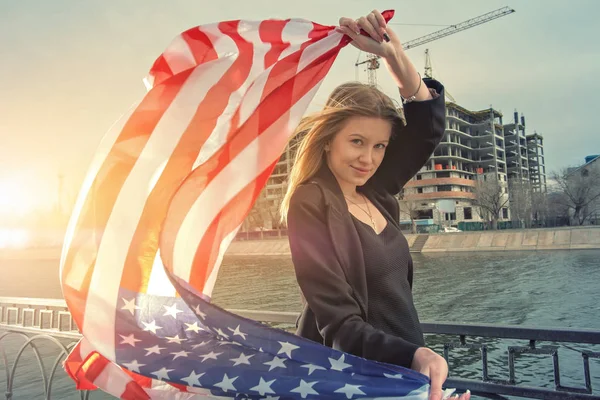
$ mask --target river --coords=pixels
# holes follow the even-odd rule
[[[505,324],[532,327],[592,328],[600,331],[600,303],[597,298],[600,288],[600,250],[580,250],[574,251],[413,254],[415,269],[413,290],[416,306],[422,321]],[[295,281],[291,260],[287,257],[229,257],[225,258],[213,295],[213,302],[227,308],[281,311],[300,311],[300,296]],[[61,297],[58,279],[58,259],[37,260],[25,257],[18,257],[13,259],[0,259],[0,296],[44,297],[51,298]],[[552,375],[552,359],[548,356],[525,356],[517,362],[517,381],[548,386]],[[476,378],[480,376],[479,352],[458,349],[451,354],[451,367],[459,370],[460,376]],[[492,341],[488,342],[490,346],[490,374],[493,378],[506,379],[506,345],[527,345],[522,341]],[[560,351],[562,384],[582,386],[582,369],[580,356]],[[427,342],[436,350],[441,351],[444,338],[427,336]],[[600,381],[600,362],[591,360],[592,380]],[[579,349],[588,347],[572,345]]]

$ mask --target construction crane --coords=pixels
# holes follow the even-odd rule
[[[433,68],[431,63],[431,59],[429,51],[429,49],[425,49],[425,59],[424,78],[433,78]],[[450,93],[446,87],[445,92],[445,96],[447,101],[451,102],[456,103],[456,101],[452,95]]]
[[[513,13],[515,10],[508,7],[504,7],[479,16],[434,32],[424,36],[414,39],[403,44],[403,49],[407,50],[430,42],[459,32],[490,21]],[[368,83],[371,85],[376,85],[376,70],[380,67],[379,56],[371,54],[368,54],[365,61],[355,63],[356,68],[365,63],[368,73]]]

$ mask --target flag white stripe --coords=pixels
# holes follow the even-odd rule
[[[196,200],[188,212],[177,234],[174,247],[173,262],[173,268],[174,274],[185,281],[189,281],[196,249],[211,223],[221,210],[223,204],[227,204],[233,198],[246,186],[250,183],[275,160],[288,139],[294,128],[294,122],[298,122],[320,85],[320,81],[304,96],[274,123],[248,145],[213,179]],[[271,153],[265,155],[265,149]]]
[[[73,243],[74,236],[77,224],[80,220],[83,207],[88,197],[95,195],[90,190],[99,171],[105,161],[118,138],[125,124],[129,119],[139,104],[134,104],[122,117],[115,122],[102,139],[87,172],[86,177],[83,182],[67,228],[61,254],[60,267],[60,271],[61,285],[65,283],[78,289],[79,287],[76,282],[62,282],[62,273],[68,252]],[[84,266],[86,271],[88,266]]]
[[[329,32],[328,36],[319,41],[318,45],[310,45],[306,47],[302,54],[300,58],[298,67],[298,71],[302,71],[312,62],[339,44],[342,39],[344,35],[334,30]]]
[[[233,62],[233,58],[225,58],[219,61],[223,66],[203,64],[194,70],[158,123],[120,191],[104,231],[90,285],[84,319],[83,333],[99,352],[113,362],[115,358],[114,334],[115,330],[115,311],[117,304],[120,281],[131,242],[147,199],[148,186],[157,169],[168,159],[197,110],[198,104],[205,96],[207,92],[220,78]]]
[[[180,34],[172,42],[163,54],[163,56],[173,74],[174,75],[196,66],[196,61],[187,43]]]
[[[120,398],[125,391],[127,384],[134,380],[128,375],[118,366],[112,363],[108,363],[96,378],[93,383],[97,386],[102,388],[110,394],[119,398]]]
[[[239,226],[226,236],[225,236],[220,244],[219,248],[219,252],[214,265],[215,266],[209,275],[208,279],[206,280],[205,287],[203,293],[210,297],[215,286],[218,275],[219,267],[221,264],[224,256],[231,242],[232,242],[241,226],[241,223]]]

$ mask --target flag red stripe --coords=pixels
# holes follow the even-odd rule
[[[259,35],[262,41],[267,43],[271,43],[272,47],[266,52],[264,59],[265,68],[267,68],[274,64],[279,58],[282,52],[291,45],[288,43],[284,43],[282,37],[283,30],[290,19],[284,21],[276,20],[268,20],[261,23],[259,30]]]
[[[160,177],[149,195],[132,240],[127,256],[121,280],[121,287],[137,292],[146,292],[148,285],[151,271],[158,246],[158,236],[163,220],[162,216],[166,215],[171,195],[191,170],[193,165],[197,158],[202,147],[216,126],[217,120],[223,113],[227,106],[231,94],[238,90],[247,79],[251,69],[253,53],[252,44],[245,41],[236,33],[232,33],[228,24],[226,34],[230,35],[238,47],[239,55],[228,70],[208,92],[198,107],[198,111],[187,127],[166,165]]]
[[[151,69],[151,74],[154,78],[154,82],[153,87],[155,87],[173,76],[173,72],[164,56],[161,54],[157,59],[153,65]]]
[[[235,196],[225,205],[212,223],[198,246],[194,259],[194,266],[199,266],[199,268],[194,269],[189,280],[190,285],[201,291],[203,290],[207,280],[215,266],[219,252],[219,248],[223,238],[237,228],[250,211],[262,188],[266,183],[277,162],[277,160],[262,173]]]
[[[120,398],[123,400],[148,400],[152,398],[144,390],[136,381],[132,381],[127,384]]]
[[[218,57],[217,53],[213,45],[215,38],[196,27],[197,28],[190,29],[182,33],[181,35],[183,39],[187,44],[197,64],[200,65],[217,59]]]

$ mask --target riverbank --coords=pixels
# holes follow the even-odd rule
[[[422,235],[405,235],[412,252],[466,252],[499,251],[571,250],[582,249],[600,249],[600,227],[594,226],[570,227],[537,229],[489,231],[442,233]],[[228,249],[227,255],[270,255],[277,256],[290,254],[288,239],[277,239],[233,242]],[[415,246],[417,237],[421,237],[419,246]],[[422,249],[416,248],[422,245]]]
[[[600,226],[588,226],[584,227],[567,227],[538,229],[487,231],[405,235],[412,252],[432,253],[437,252],[473,252],[498,251],[572,250],[583,249],[600,249]],[[275,239],[236,241],[232,242],[226,254],[234,256],[290,256],[288,238]],[[3,260],[24,260],[33,258],[37,260],[56,261],[60,260],[61,247],[57,247],[11,250],[0,250],[0,266]]]

